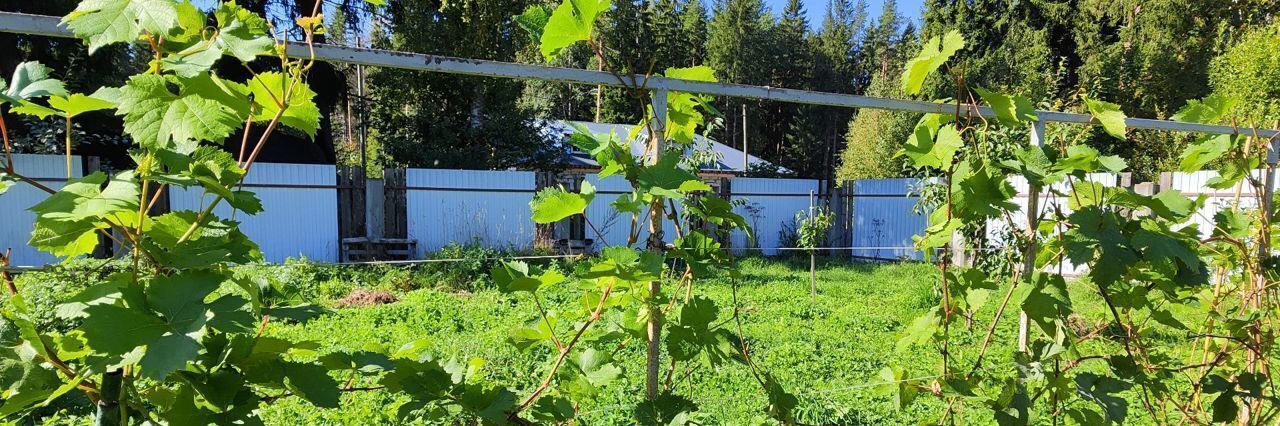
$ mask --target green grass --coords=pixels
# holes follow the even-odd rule
[[[881,369],[888,366],[903,367],[914,377],[935,375],[941,358],[933,347],[917,347],[899,352],[894,347],[904,326],[937,303],[934,266],[918,264],[820,264],[818,271],[819,292],[816,304],[810,303],[807,262],[748,259],[741,264],[745,277],[739,288],[744,333],[755,361],[800,398],[797,417],[806,424],[861,424],[910,423],[935,418],[942,409],[932,397],[923,397],[905,411],[897,411],[876,385]],[[488,379],[506,384],[523,396],[534,387],[548,366],[552,350],[540,347],[523,353],[505,341],[510,329],[538,317],[529,296],[517,297],[486,289],[470,293],[428,288],[404,293],[400,302],[381,306],[342,309],[304,325],[272,324],[267,334],[318,341],[328,350],[356,350],[371,344],[394,347],[423,338],[439,359],[482,357]],[[731,364],[699,367],[677,386],[677,392],[694,400],[708,420],[717,424],[758,423],[767,401],[745,367]],[[394,423],[394,398],[379,391],[344,395],[341,409],[319,410],[292,399],[267,408],[264,415],[271,424],[353,424]],[[616,355],[626,377],[580,407],[584,424],[631,424],[630,408],[643,397],[643,343],[631,342]],[[1002,293],[995,293],[969,329],[954,331],[953,346],[977,347]],[[1006,318],[997,332],[997,342],[988,354],[989,364],[1010,364],[1017,319]],[[700,281],[695,292],[714,299],[726,319],[732,308],[732,287],[725,278]],[[547,293],[548,310],[571,313],[577,291],[567,286]],[[1072,294],[1085,318],[1101,318],[1100,303],[1091,303],[1089,294]],[[979,423],[990,422],[990,411],[972,410],[962,415]],[[972,363],[973,353],[957,354],[958,362]],[[561,335],[567,335],[570,321],[562,321]]]
[[[944,409],[938,399],[925,395],[904,410],[897,410],[879,386],[881,369],[891,366],[907,369],[907,377],[932,377],[940,370],[938,348],[922,344],[899,351],[895,346],[906,325],[939,303],[936,267],[923,264],[862,264],[819,262],[817,303],[809,302],[808,261],[749,258],[739,264],[745,278],[737,286],[744,334],[754,361],[800,399],[796,419],[805,424],[912,424],[936,419]],[[322,267],[301,262],[287,267],[266,268],[258,273],[289,285],[303,297],[331,305],[354,287],[393,291],[401,301],[387,305],[339,309],[304,324],[269,323],[266,334],[318,342],[322,352],[359,350],[374,344],[393,349],[412,341],[424,341],[437,359],[485,360],[485,377],[524,396],[538,384],[549,366],[553,350],[541,346],[522,352],[506,341],[511,328],[536,320],[536,307],[527,294],[509,295],[491,289],[480,264],[451,270],[393,267]],[[684,380],[677,381],[676,392],[697,402],[705,424],[765,424],[766,398],[746,368],[737,364],[697,366]],[[262,409],[267,424],[400,424],[394,413],[400,399],[380,390],[344,394],[340,409],[318,409],[296,398],[285,398]],[[580,406],[580,424],[632,424],[631,408],[643,398],[644,347],[641,341],[631,341],[615,353],[616,362],[625,376]],[[962,321],[950,331],[954,365],[970,366],[1004,291],[995,291],[967,328]],[[1017,306],[1010,306],[983,364],[1005,375],[1012,370]],[[1089,286],[1073,283],[1070,287],[1076,331],[1094,328],[1108,317],[1105,305]],[[577,318],[580,291],[567,283],[548,289],[543,298],[549,310],[562,313],[558,333],[566,337]],[[50,306],[69,294],[55,274],[30,274],[19,279],[28,298]],[[713,299],[726,320],[732,312],[733,288],[725,278],[699,280],[694,293]],[[1122,352],[1113,334],[1080,345],[1081,353]],[[973,406],[960,413],[966,424],[992,424],[991,411]],[[1149,423],[1130,390],[1129,423]],[[1102,362],[1084,364],[1081,369],[1101,372]],[[75,407],[67,412],[80,419],[87,413]],[[1180,335],[1155,336],[1179,343]],[[986,393],[998,389],[996,384],[986,384]],[[67,327],[54,320],[45,327]]]

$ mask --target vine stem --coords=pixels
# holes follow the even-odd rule
[[[98,388],[91,382],[84,379],[80,379],[79,375],[66,364],[57,354],[49,348],[47,343],[42,340],[38,342],[31,342],[29,343],[41,345],[43,352],[48,354],[47,358],[37,355],[38,358],[43,358],[70,380],[80,380],[76,387],[85,392],[92,402],[98,403]],[[15,282],[13,275],[9,272],[11,255],[11,249],[6,249],[4,254],[0,258],[0,280],[3,280],[11,298],[21,297]]]
[[[541,395],[549,386],[555,375],[563,364],[568,355],[584,333],[592,324],[600,319],[601,314],[613,288],[611,283],[602,294],[596,307],[589,317],[568,342],[560,349],[557,357],[550,370],[537,389],[508,415],[508,419],[514,421],[518,418],[519,413],[537,401]]]
[[[6,159],[7,169],[10,173],[14,173],[14,167],[11,144],[3,111],[0,109],[0,137],[2,137]]]
[[[974,375],[981,366],[981,363],[988,349],[997,326],[1021,278],[1015,273],[1014,277],[1011,279],[1012,283],[996,312],[994,317],[988,328],[982,344],[973,366],[968,376]]]
[[[257,143],[252,153],[247,160],[243,167],[245,174],[240,178],[241,183],[247,175],[254,162],[268,138],[273,132],[285,112],[286,108],[281,106],[272,119]],[[177,243],[181,243],[187,241],[203,223],[212,212],[225,198],[220,194],[203,210],[199,213],[194,221],[179,239]]]

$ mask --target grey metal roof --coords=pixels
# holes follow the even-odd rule
[[[700,169],[704,171],[713,171],[741,173],[746,171],[745,164],[769,164],[769,162],[755,156],[747,155],[745,162],[742,151],[700,135],[695,135],[695,145],[704,147],[708,145],[717,158],[714,163],[706,164]],[[561,141],[574,131],[572,124],[580,125],[597,134],[607,134],[612,133],[619,135],[619,139],[626,139],[636,125],[560,120],[546,120],[541,122],[548,137],[561,138]],[[580,152],[565,144],[567,150],[566,161],[570,167],[595,168],[600,166],[590,155]],[[647,129],[641,129],[636,138],[630,141],[632,155],[643,155],[648,133]]]

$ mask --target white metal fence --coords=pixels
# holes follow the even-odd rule
[[[339,248],[336,168],[330,165],[256,163],[244,180],[245,189],[255,192],[262,202],[265,212],[252,216],[233,211],[225,202],[213,211],[221,218],[241,221],[241,231],[258,244],[267,262],[282,262],[286,259],[303,257],[320,262],[334,262],[338,260]],[[204,195],[199,188],[185,189],[177,188],[170,192],[170,210],[201,210],[214,198]]]
[[[35,214],[27,210],[47,198],[47,193],[23,182],[13,186],[0,200],[0,251],[12,248],[12,264],[17,265],[41,265],[58,261],[55,257],[27,245],[31,235]],[[67,180],[66,156],[40,155],[14,154],[14,167],[18,173],[31,178],[52,189],[60,189]],[[72,176],[78,178],[83,176],[82,163],[80,156],[73,156],[71,160]]]
[[[535,173],[522,171],[494,171],[407,169],[406,174],[406,197],[408,238],[417,240],[418,256],[437,250],[451,243],[477,243],[492,247],[524,248],[532,245],[536,229],[530,217],[529,204],[535,189]]]
[[[536,190],[534,172],[409,169],[406,173],[407,238],[416,240],[420,258],[451,243],[473,243],[502,248],[529,248],[534,242],[537,226],[530,220],[529,203]],[[299,256],[328,263],[338,261],[339,251],[336,169],[333,165],[255,164],[244,184],[261,198],[265,211],[255,217],[232,211],[225,203],[214,211],[221,217],[242,221],[242,230],[259,244],[267,260],[275,263]],[[928,226],[926,214],[916,212],[918,180],[912,179],[877,179],[854,182],[851,216],[852,229],[850,254],[855,257],[888,260],[921,258],[911,240]],[[766,256],[779,253],[785,233],[792,232],[795,213],[808,209],[810,193],[818,194],[819,181],[803,179],[734,178],[730,184],[730,196],[739,212],[755,229],[754,240],[737,231],[731,236],[730,247],[757,249]],[[34,215],[26,209],[44,199],[45,193],[22,183],[13,187],[0,204],[0,249],[13,248],[14,265],[40,265],[58,260],[27,245]],[[1250,188],[1215,190],[1207,187],[1215,172],[1165,174],[1159,186],[1164,190],[1179,190],[1193,199],[1204,195],[1206,204],[1191,221],[1206,236],[1212,231],[1215,213],[1238,202],[1245,208],[1255,208],[1257,199]],[[600,236],[588,226],[585,236],[600,246],[625,244],[632,227],[628,215],[617,212],[611,202],[633,189],[619,176],[602,179],[590,173],[584,177],[597,188],[597,197],[585,214]],[[65,157],[54,155],[17,155],[14,160],[18,171],[56,189],[65,181]],[[211,199],[197,190],[174,189],[170,194],[171,210],[201,210]],[[1010,181],[1019,194],[1014,202],[1026,208],[1028,187],[1020,178]],[[1088,180],[1112,187],[1121,182],[1117,175],[1099,174],[1090,176]],[[992,221],[988,230],[997,246],[1007,225],[1002,221]],[[1042,213],[1059,204],[1066,210],[1067,201],[1044,195],[1040,204]],[[673,224],[668,219],[663,227],[669,241],[675,238]],[[72,158],[74,177],[82,176],[80,158]],[[1024,215],[1014,215],[1017,227],[1025,223]],[[1078,272],[1073,265],[1063,264],[1064,272]],[[642,242],[648,226],[640,224]]]
[[[734,178],[731,184],[731,201],[741,204],[735,208],[735,212],[744,217],[754,230],[755,241],[750,241],[745,233],[735,231],[731,238],[731,247],[759,248],[763,254],[772,255],[779,253],[776,249],[783,246],[784,229],[792,233],[795,216],[798,212],[807,210],[810,205],[810,195],[818,193],[820,183],[816,180],[796,179]]]

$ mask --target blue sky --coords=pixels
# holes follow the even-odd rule
[[[810,25],[816,28],[821,25],[826,10],[827,0],[802,0],[809,19]],[[921,19],[924,0],[898,0],[898,9],[900,14],[919,24]],[[867,0],[869,16],[873,19],[879,15],[883,7],[883,0]],[[765,4],[776,14],[780,14],[788,0],[765,0]]]

